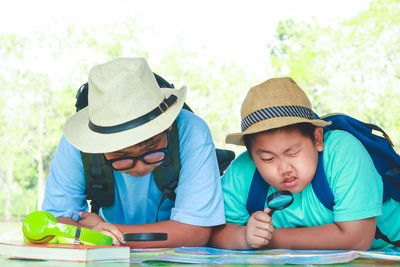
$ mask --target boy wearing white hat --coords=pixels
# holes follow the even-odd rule
[[[349,133],[339,130],[334,130],[324,133],[323,127],[331,123],[316,118],[306,95],[291,78],[273,78],[253,87],[248,93],[241,108],[242,132],[230,134],[225,138],[227,143],[246,146],[247,150],[236,159],[226,171],[222,179],[227,224],[215,228],[211,240],[213,246],[231,249],[277,248],[298,249],[340,249],[363,250],[374,248],[384,248],[391,245],[381,240],[374,239],[376,226],[392,240],[400,240],[400,232],[398,227],[393,227],[400,218],[400,203],[392,199],[382,204],[383,189],[382,180],[373,163],[369,154],[360,141]],[[252,213],[247,209],[250,190],[257,169],[262,181],[269,185],[267,194],[271,195],[279,190],[285,190],[293,193],[293,203],[284,209],[275,211],[270,217],[265,197],[261,202],[261,210]],[[316,195],[311,184],[316,174],[318,162],[323,163],[327,181],[334,197],[333,211],[326,208]]]
[[[64,132],[51,165],[51,169],[46,185],[45,197],[42,209],[51,212],[60,222],[86,227],[111,235],[114,244],[123,244],[123,233],[154,232],[166,232],[168,237],[167,241],[141,242],[129,242],[130,247],[156,247],[201,246],[206,244],[210,236],[212,226],[225,223],[222,193],[214,145],[208,127],[204,121],[194,114],[182,109],[186,93],[185,85],[180,90],[159,87],[154,76],[145,59],[141,58],[120,58],[95,66],[89,72],[89,86],[88,107],[79,111],[69,118],[64,127]],[[84,172],[80,151],[87,153],[103,153],[107,162],[114,169],[115,187],[115,197],[113,206],[100,208],[100,216],[93,213],[88,213]],[[179,137],[180,170],[175,202],[169,199],[160,202],[162,196],[154,180],[153,173],[154,169],[162,164],[169,152],[169,131],[176,120]]]

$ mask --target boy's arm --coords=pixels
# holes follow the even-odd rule
[[[45,196],[42,205],[42,210],[50,212],[56,217],[64,217],[72,218],[71,224],[75,221],[79,220],[78,212],[87,211],[88,209],[85,192],[85,182],[80,151],[75,148],[62,136],[51,164],[49,175],[46,181]]]
[[[210,237],[212,229],[211,227],[205,227],[186,224],[176,221],[171,220],[148,224],[131,225],[123,224],[116,224],[105,222],[99,215],[92,213],[80,213],[82,220],[77,222],[70,218],[57,218],[58,221],[69,224],[77,225],[91,229],[108,235],[113,238],[113,244],[118,245],[124,244],[130,246],[131,248],[164,247],[197,246],[202,246],[206,245]],[[143,241],[129,242],[123,242],[123,234],[128,233],[157,233],[159,232],[167,233],[168,237],[167,241],[151,241],[147,242]]]
[[[104,221],[101,217],[94,213],[84,212],[80,214],[82,220],[77,222],[71,218],[61,217],[57,218],[58,222],[84,227],[100,232],[112,237],[114,245],[120,245],[122,244],[130,246],[132,248],[165,247],[170,247],[193,246],[197,247],[206,245],[210,237],[212,229],[212,227],[198,226],[187,224],[172,220],[159,222],[155,223],[134,225],[109,223]],[[164,241],[151,241],[147,242],[143,241],[129,242],[123,242],[123,234],[127,233],[167,233],[168,239]]]
[[[245,231],[246,226],[239,225],[232,223],[227,223],[220,226],[214,227],[210,241],[210,246],[219,248],[232,249],[244,250],[249,248],[245,240]]]
[[[265,248],[307,249],[344,250],[365,250],[369,249],[374,238],[376,226],[376,217],[366,219],[328,224],[313,227],[293,228],[275,228],[273,232],[272,237],[268,244]],[[226,224],[214,228],[210,242],[211,246],[218,247],[222,247],[228,249],[253,249],[247,243],[245,239],[246,226],[243,226],[231,223]]]
[[[147,242],[143,241],[129,242],[125,243],[132,248],[146,248],[153,247],[151,248],[162,247],[179,247],[183,246],[194,247],[205,246],[207,243],[210,237],[212,229],[211,227],[196,226],[182,223],[177,221],[169,220],[160,222],[148,224],[134,225],[129,225],[113,224],[116,226],[124,233],[139,233],[160,232],[167,233],[168,237],[167,241],[151,241]]]
[[[132,225],[114,224],[105,222],[99,217],[100,219],[96,225],[92,226],[78,222],[69,217],[57,217],[58,222],[87,228],[104,233],[112,237],[114,245],[127,245],[132,248],[165,247],[196,246],[202,246],[206,245],[210,237],[212,229],[211,227],[205,227],[190,225],[170,220],[150,224]],[[168,237],[167,241],[152,241],[146,242],[142,241],[130,242],[123,242],[123,233],[150,233],[152,232],[160,232],[167,233]],[[98,215],[91,214],[91,216],[96,216]]]
[[[246,226],[243,226],[232,223],[228,223],[214,228],[210,242],[211,246],[242,250],[261,248],[266,246],[270,241],[274,230],[272,222],[272,218],[268,215],[269,209],[264,210],[266,211],[258,211],[253,213],[249,219]]]
[[[323,249],[328,250],[332,249],[337,250],[366,250],[370,248],[374,238],[376,227],[376,217],[372,217],[366,219],[343,222],[339,222],[312,227],[294,228],[276,228],[273,233],[268,248],[304,249]]]

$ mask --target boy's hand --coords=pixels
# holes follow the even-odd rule
[[[268,214],[269,210],[268,208],[263,211],[258,211],[253,213],[249,219],[246,226],[245,237],[246,243],[252,248],[260,248],[268,244],[272,237],[272,233],[274,229],[272,219]]]
[[[117,227],[110,223],[105,222],[100,216],[94,213],[84,212],[82,212],[78,214],[82,218],[79,222],[82,226],[98,232],[100,232],[109,236],[112,237],[113,241],[113,245],[117,245],[118,246],[125,243],[123,239],[123,234]]]
[[[80,225],[81,224],[85,227],[89,228],[93,227],[99,223],[104,221],[100,216],[95,213],[85,212],[80,212],[79,215],[81,218],[81,220],[79,220]]]

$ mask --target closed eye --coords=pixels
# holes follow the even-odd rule
[[[296,150],[294,151],[289,151],[288,154],[290,156],[295,156],[300,153],[301,150]]]
[[[271,158],[261,158],[262,161],[267,162],[271,162],[273,159],[273,157],[269,157]]]

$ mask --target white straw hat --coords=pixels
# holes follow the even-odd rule
[[[182,86],[179,90],[159,87],[153,73],[144,58],[120,58],[95,66],[90,70],[88,82],[89,86],[88,107],[81,110],[68,119],[64,127],[64,135],[69,142],[81,151],[89,153],[104,153],[116,151],[134,145],[152,137],[162,132],[172,125],[182,108],[186,94],[186,87]]]

